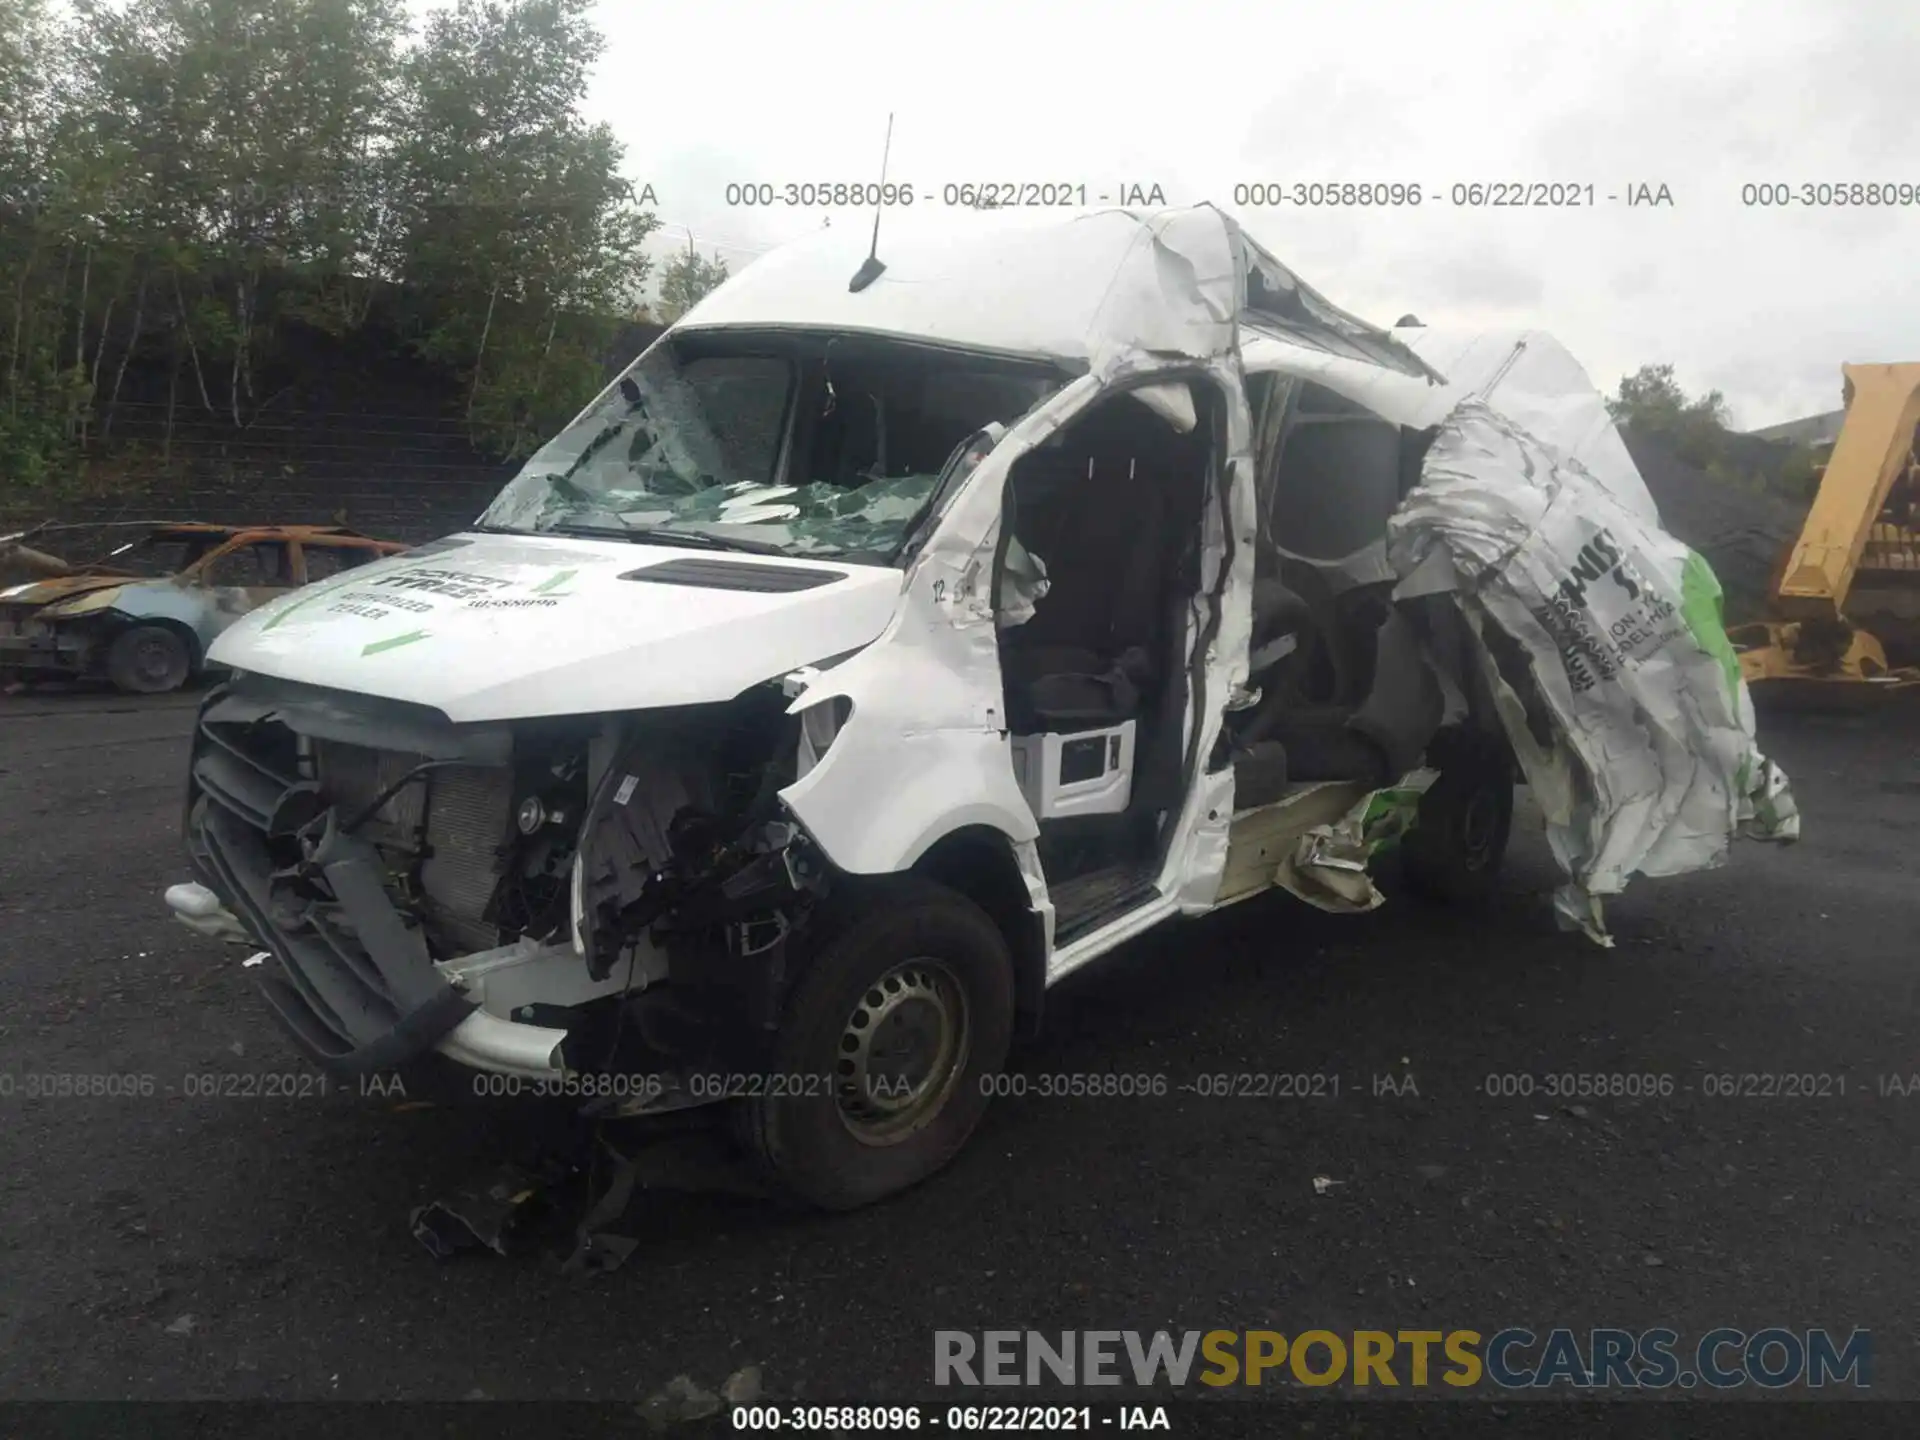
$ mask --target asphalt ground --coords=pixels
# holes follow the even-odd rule
[[[435,1262],[408,1232],[408,1211],[501,1156],[525,1109],[415,1107],[347,1091],[264,1095],[270,1077],[312,1075],[270,1019],[235,951],[200,940],[166,918],[160,892],[183,875],[177,825],[193,700],[37,693],[0,699],[0,1077],[0,1348],[0,1399],[580,1399],[639,1403],[682,1374],[708,1390],[752,1364],[770,1401],[931,1400],[935,1330],[1626,1328],[1871,1330],[1873,1398],[1916,1397],[1914,1273],[1920,1217],[1920,888],[1920,713],[1771,720],[1762,738],[1793,777],[1807,832],[1797,847],[1741,844],[1727,869],[1635,884],[1609,907],[1615,950],[1555,931],[1545,901],[1555,874],[1539,833],[1518,836],[1500,903],[1479,917],[1394,902],[1363,918],[1328,917],[1280,895],[1157,932],[1053,991],[1045,1037],[1019,1057],[1020,1074],[1166,1077],[1161,1096],[1001,1099],[958,1161],[921,1188],[854,1216],[794,1215],[751,1200],[643,1194],[625,1222],[639,1248],[611,1275],[565,1276],[551,1253]],[[150,1095],[28,1096],[36,1076],[149,1077]],[[1639,1096],[1550,1096],[1553,1076],[1638,1077]],[[1208,1077],[1337,1076],[1338,1095],[1284,1099],[1277,1084],[1209,1081]],[[1280,1376],[1265,1393],[1307,1394]]]

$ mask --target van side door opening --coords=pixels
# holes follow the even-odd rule
[[[1111,395],[1014,465],[1009,474],[995,601],[1002,620],[998,642],[1013,765],[1040,829],[1038,849],[1056,914],[1056,943],[1063,943],[1153,896],[1170,823],[1185,798],[1191,613],[1200,582],[1201,530],[1217,432],[1219,399],[1208,385],[1192,384],[1195,423],[1183,433],[1134,394]],[[1015,546],[1045,573],[1045,587],[1027,613],[1014,611],[1008,576]]]
[[[1424,436],[1392,424],[1322,386],[1264,375],[1251,377],[1260,449],[1256,480],[1258,535],[1248,687],[1258,698],[1230,717],[1239,810],[1273,802],[1297,784],[1343,780],[1373,788],[1390,784],[1417,763],[1446,712],[1444,692],[1423,657],[1419,628],[1391,596],[1397,580],[1383,558],[1387,521],[1418,477]]]

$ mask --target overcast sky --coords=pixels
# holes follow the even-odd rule
[[[1920,5],[1908,0],[1609,0],[1603,4],[1388,0],[1106,3],[985,0],[935,9],[868,0],[706,0],[681,7],[602,4],[597,19],[609,39],[589,105],[627,143],[629,174],[654,186],[666,240],[724,254],[736,270],[758,250],[821,225],[820,211],[728,207],[727,183],[874,180],[889,110],[896,112],[890,176],[936,198],[943,184],[982,180],[1160,185],[1169,204],[1215,201],[1334,302],[1382,325],[1411,310],[1429,323],[1527,324],[1555,332],[1606,390],[1640,363],[1671,362],[1688,390],[1722,389],[1742,429],[1838,407],[1842,361],[1920,359],[1920,204],[1874,210],[1744,207],[1744,183],[1883,182],[1920,189],[1916,93]],[[1233,206],[1236,183],[1315,181],[1420,182],[1428,196],[1419,209],[1345,210]],[[1454,182],[1513,180],[1594,185],[1594,208],[1475,210],[1445,203]],[[1671,207],[1628,208],[1624,195],[1638,184],[1671,189]],[[871,213],[840,212],[833,224],[868,224]]]

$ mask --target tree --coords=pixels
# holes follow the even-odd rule
[[[634,203],[631,186],[618,174],[623,151],[605,124],[588,126],[577,115],[591,66],[604,42],[587,18],[592,0],[458,0],[454,8],[434,12],[406,70],[404,110],[408,138],[400,157],[407,276],[428,298],[432,315],[419,342],[424,355],[456,366],[467,380],[467,417],[475,439],[515,457],[526,453],[573,414],[598,377],[601,355],[619,316],[636,304],[649,267],[643,244],[659,222]]]
[[[1704,469],[1721,457],[1729,417],[1723,395],[1716,389],[1696,398],[1689,398],[1675,380],[1673,365],[1646,365],[1620,381],[1616,396],[1606,403],[1614,421],[1666,440],[1679,458]]]
[[[5,369],[0,374],[0,470],[22,485],[35,486],[67,459],[73,417],[84,398],[73,391],[71,367],[63,367],[64,297],[70,286],[70,249],[65,243],[70,205],[67,174],[59,161],[60,98],[56,85],[64,35],[42,0],[0,0],[0,275],[5,281],[0,314]]]
[[[664,267],[660,284],[659,311],[663,323],[674,324],[706,295],[728,279],[729,272],[726,260],[716,254],[710,261],[690,250],[678,254]]]
[[[378,156],[391,143],[387,127],[404,24],[403,0],[137,0],[115,9],[96,0],[77,0],[84,45],[77,47],[74,103],[78,146],[114,174],[106,214],[116,235],[135,240],[148,297],[168,319],[190,365],[197,397],[242,426],[255,410],[255,371],[261,351],[279,331],[278,310],[341,330],[364,318],[365,292],[384,269]]]
[[[78,476],[89,454],[104,453],[127,372],[158,372],[166,391],[165,457],[179,406],[247,427],[298,378],[291,340],[302,326],[340,335],[368,326],[380,294],[383,337],[458,375],[474,440],[500,455],[522,455],[600,388],[607,340],[640,303],[649,269],[643,246],[658,222],[634,200],[612,132],[579,117],[589,70],[602,48],[585,0],[463,0],[430,15],[415,44],[402,0],[0,0],[0,494]]]
[[[1720,390],[1689,398],[1675,378],[1673,365],[1646,365],[1620,380],[1616,395],[1605,402],[1614,422],[1663,441],[1675,456],[1724,483],[1758,491],[1770,491],[1794,500],[1806,500],[1817,483],[1814,456],[1805,445],[1768,445],[1729,430],[1729,411]]]

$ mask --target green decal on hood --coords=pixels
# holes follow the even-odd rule
[[[535,587],[533,593],[540,595],[548,595],[564,584],[579,572],[575,569],[566,569],[556,573]]]
[[[350,576],[335,583],[304,587],[307,593],[296,592],[296,598],[268,620],[262,627],[262,633],[270,632],[295,613],[315,601],[328,598],[357,584],[364,583],[364,577]]]
[[[427,637],[428,632],[420,629],[408,633],[369,643],[361,652],[363,656],[369,656],[409,644]]]

